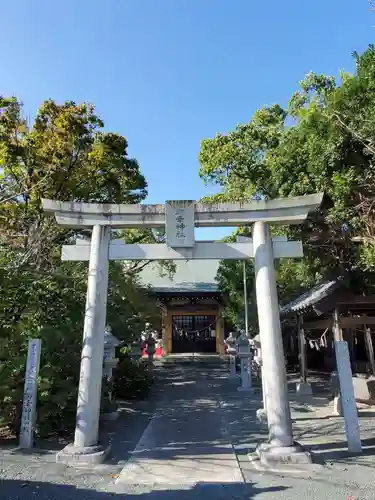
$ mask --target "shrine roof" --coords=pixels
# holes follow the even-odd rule
[[[321,282],[292,301],[284,306],[280,307],[280,314],[285,315],[293,313],[301,313],[309,309],[316,309],[315,313],[320,314],[318,309],[316,306],[325,299],[331,295],[343,285],[343,280],[340,278],[337,279]]]
[[[177,283],[170,286],[164,286],[153,287],[155,292],[177,292],[181,293],[196,292],[215,292],[219,291],[218,285],[210,283],[201,282],[195,283],[183,282],[185,283]]]
[[[216,276],[220,261],[218,260],[192,260],[190,261],[175,261],[176,271],[171,277],[167,275],[162,275],[160,266],[156,263],[152,263],[147,266],[141,271],[140,276],[141,281],[144,285],[149,286],[156,292],[178,292],[182,293],[191,292],[215,292],[219,290],[216,280]]]

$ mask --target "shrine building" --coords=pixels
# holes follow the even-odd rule
[[[161,331],[164,348],[164,354],[179,353],[207,353],[218,354],[222,353],[224,336],[224,323],[222,318],[223,298],[215,280],[220,260],[190,260],[188,261],[175,261],[176,271],[171,278],[167,275],[161,275],[160,267],[157,262],[151,263],[142,270],[140,277],[143,284],[152,288],[156,294],[161,313]]]

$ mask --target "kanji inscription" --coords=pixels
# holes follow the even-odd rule
[[[186,201],[170,201],[166,203],[166,227],[167,245],[173,248],[184,247],[194,247],[194,231],[195,223],[194,219],[195,215],[194,206],[194,202]]]

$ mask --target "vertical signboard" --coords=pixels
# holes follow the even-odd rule
[[[190,248],[194,247],[195,241],[195,201],[188,201],[183,200],[179,201],[166,201],[166,237],[167,245],[172,248]]]
[[[336,362],[340,385],[341,401],[345,425],[345,429],[349,452],[358,453],[362,451],[359,422],[353,384],[352,375],[348,345],[346,341],[334,341],[335,348]]]
[[[22,414],[20,434],[19,447],[22,448],[31,448],[33,445],[35,426],[36,416],[37,388],[37,382],[40,362],[41,344],[41,339],[29,339],[28,353],[25,376],[24,390]]]

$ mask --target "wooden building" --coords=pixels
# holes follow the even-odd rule
[[[176,271],[172,277],[161,275],[158,264],[151,264],[142,271],[141,278],[143,284],[150,286],[157,295],[161,313],[161,322],[160,326],[163,342],[163,349],[165,354],[174,353],[221,353],[223,348],[224,332],[224,323],[222,319],[222,297],[215,280],[219,261],[209,260],[193,260],[189,261],[176,261]]]
[[[330,371],[335,370],[334,339],[347,341],[349,349],[352,368],[353,373],[368,373],[375,374],[375,366],[373,345],[375,330],[375,297],[370,297],[355,295],[345,287],[342,278],[324,282],[316,286],[280,309],[285,353],[290,360],[290,364],[299,364],[302,378],[306,378],[307,369]]]

